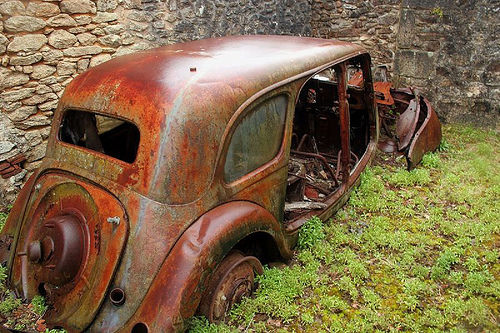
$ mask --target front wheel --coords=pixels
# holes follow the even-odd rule
[[[263,268],[260,262],[256,257],[250,256],[246,256],[242,253],[238,251],[232,251],[224,258],[210,279],[208,285],[208,287],[203,296],[200,305],[200,313],[208,318],[210,322],[223,322],[233,305],[241,301],[242,297],[249,297],[254,290],[255,285],[254,281],[255,277],[255,273],[259,274],[263,274]]]

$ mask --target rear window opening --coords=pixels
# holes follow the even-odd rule
[[[63,142],[93,150],[128,163],[134,162],[136,158],[140,136],[138,128],[132,123],[119,119],[90,112],[74,110],[68,110],[65,115],[59,133],[59,139]]]

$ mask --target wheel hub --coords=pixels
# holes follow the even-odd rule
[[[233,305],[241,301],[243,297],[249,297],[254,289],[254,281],[255,275],[254,271],[260,274],[263,272],[262,266],[257,258],[250,256],[245,256],[239,252],[231,252],[223,260],[210,280],[206,297],[204,297],[200,305],[200,312],[206,316],[212,322],[219,322],[224,321],[227,314]]]
[[[74,279],[80,269],[83,259],[85,251],[85,235],[82,223],[75,216],[66,214],[53,217],[45,222],[36,235],[36,239],[29,242],[27,250],[28,259],[32,264],[39,265],[41,269],[40,273],[43,281],[55,286],[62,286],[68,283]]]

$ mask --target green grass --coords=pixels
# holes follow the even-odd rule
[[[8,216],[8,213],[6,212],[0,212],[0,230],[2,230],[5,224],[6,220]]]
[[[417,169],[407,172],[402,160],[384,163],[392,158],[381,154],[372,167],[363,174],[360,186],[354,191],[349,202],[329,222],[322,224],[315,219],[309,222],[300,234],[298,249],[290,265],[283,269],[266,268],[263,276],[259,277],[259,287],[253,299],[246,299],[232,311],[229,322],[222,325],[212,325],[200,318],[190,320],[190,330],[194,332],[236,332],[245,330],[251,332],[309,332],[422,331],[437,332],[442,331],[465,332],[471,331],[500,332],[500,171],[500,136],[497,132],[456,125],[444,127],[444,139],[438,151],[424,156],[422,163]]]

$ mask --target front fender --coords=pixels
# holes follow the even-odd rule
[[[150,332],[162,332],[179,331],[183,329],[184,319],[191,317],[197,309],[203,292],[203,286],[206,279],[235,244],[243,238],[255,232],[265,232],[274,238],[282,255],[286,258],[290,257],[290,245],[285,236],[281,225],[267,210],[253,203],[237,201],[224,204],[213,209],[200,218],[184,232],[164,262],[161,268],[137,312],[122,330],[128,332],[138,323],[142,323],[148,326]]]

